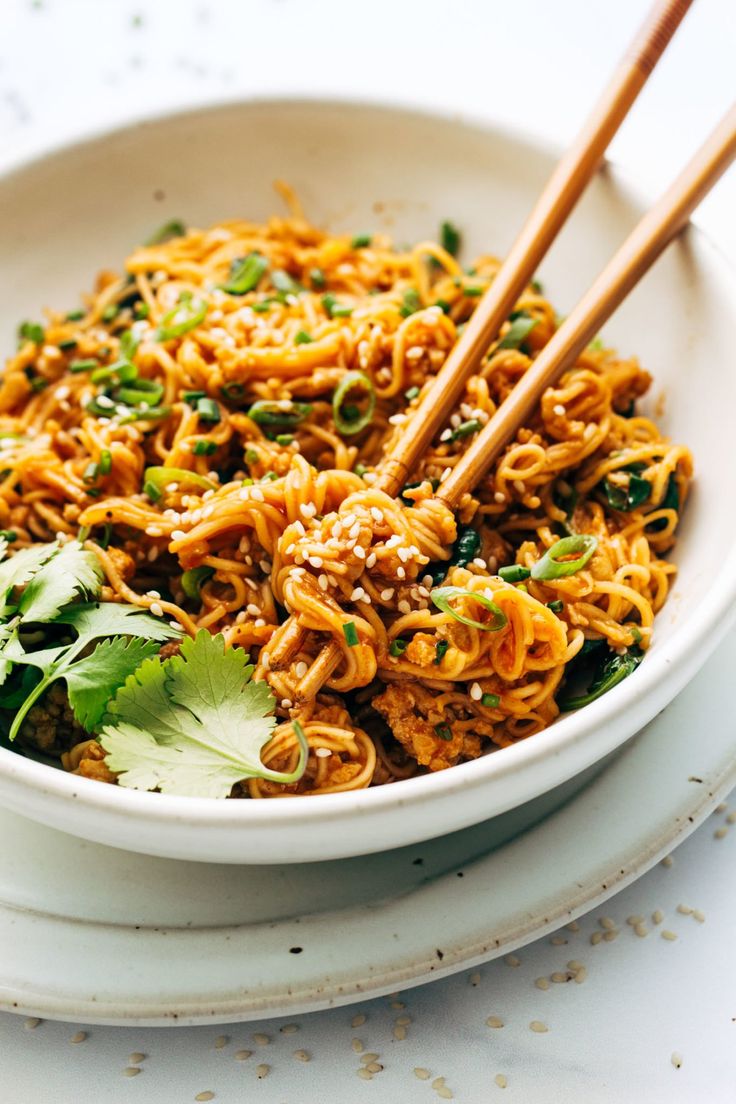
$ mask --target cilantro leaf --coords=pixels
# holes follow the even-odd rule
[[[131,604],[110,602],[82,603],[66,608],[54,620],[54,624],[64,624],[73,627],[81,637],[90,640],[108,636],[129,635],[162,642],[179,637],[182,633],[160,618],[154,617],[139,607]]]
[[[90,691],[93,680],[105,681],[106,701],[122,683],[133,667],[122,661],[115,678],[109,661],[110,653],[102,652],[104,664],[95,675],[90,664],[97,649],[89,656],[80,658],[93,641],[107,637],[135,637],[160,643],[180,636],[181,632],[136,606],[109,602],[71,604],[55,617],[52,623],[68,625],[77,631],[77,638],[73,643],[34,651],[25,651],[16,631],[10,637],[0,653],[0,664],[4,661],[39,668],[42,678],[18,709],[9,732],[9,740],[14,740],[29,710],[55,680],[62,678],[73,683],[75,672],[81,666],[82,676],[76,688],[74,712],[83,725],[82,716],[96,717],[98,697]],[[112,657],[122,655],[116,651]]]
[[[295,771],[288,773],[270,771],[261,761],[261,750],[271,737],[277,720],[273,715],[274,699],[266,682],[251,682],[253,667],[240,647],[225,648],[222,636],[213,637],[202,629],[193,641],[188,638],[182,641],[181,654],[166,660],[148,659],[117,693],[99,741],[107,753],[107,766],[119,775],[119,785],[182,795],[227,798],[234,784],[248,777],[260,777],[283,783],[298,781],[306,766],[308,747],[300,725],[294,723],[300,746],[300,761]]]
[[[18,607],[23,622],[47,622],[53,620],[65,605],[69,603],[79,594],[94,595],[99,592],[102,576],[101,564],[94,552],[85,551],[77,541],[70,541],[62,546],[60,550],[54,551],[47,561],[33,576],[25,588]],[[15,557],[9,563],[14,563]]]
[[[21,587],[28,583],[56,552],[59,546],[57,541],[49,544],[35,545],[19,550],[9,559],[4,559],[0,566],[0,599],[3,605],[0,615],[7,616],[13,609],[6,604],[10,592],[17,587]],[[7,548],[7,544],[4,545],[3,556]]]
[[[158,652],[159,643],[138,638],[117,637],[104,640],[87,656],[70,666],[65,673],[65,677],[69,699],[76,719],[88,733],[94,731],[101,721],[112,697],[128,676],[134,672],[144,660]]]

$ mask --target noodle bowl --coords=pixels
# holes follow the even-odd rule
[[[50,314],[40,343],[32,334],[9,361],[0,388],[0,526],[16,535],[13,548],[81,533],[105,573],[104,599],[129,601],[194,633],[203,628],[249,650],[275,693],[278,725],[261,758],[272,770],[293,771],[300,756],[294,722],[300,722],[311,752],[301,781],[285,785],[253,777],[237,786],[233,796],[265,797],[340,792],[448,767],[540,732],[574,699],[574,675],[582,653],[600,648],[609,656],[645,653],[676,568],[664,555],[671,549],[693,469],[688,448],[670,442],[635,407],[651,381],[638,362],[593,344],[542,401],[479,487],[452,513],[434,492],[555,331],[556,312],[537,285],[528,287],[447,423],[397,500],[381,491],[380,465],[500,264],[485,254],[464,271],[451,251],[430,240],[402,250],[385,237],[332,236],[308,223],[292,193],[282,186],[291,214],[260,224],[237,221],[182,233],[132,252],[123,274],[103,272],[80,312]],[[596,538],[578,571],[540,576],[534,568],[566,535]],[[68,770],[113,782],[98,742],[86,738],[58,751]],[[339,647],[341,660],[316,694],[305,692],[328,644]],[[135,376],[121,380],[120,362],[134,364]]]

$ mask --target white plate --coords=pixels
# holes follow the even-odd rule
[[[736,782],[736,759],[730,689],[736,658],[736,634],[732,634],[690,686],[572,801],[517,838],[495,848],[499,819],[427,844],[373,856],[321,864],[235,868],[148,858],[73,839],[5,812],[0,816],[0,1008],[87,1022],[159,1024],[233,1021],[323,1008],[406,987],[493,958],[564,924],[639,876],[701,821]],[[505,831],[514,832],[513,813]]]
[[[736,375],[727,356],[736,322],[736,287],[730,269],[706,239],[693,230],[663,258],[612,319],[607,335],[625,354],[638,353],[656,378],[648,409],[666,392],[665,431],[694,448],[697,478],[675,554],[681,571],[667,605],[658,617],[653,647],[636,675],[587,708],[565,718],[539,736],[452,770],[370,790],[298,800],[225,802],[132,792],[65,775],[0,748],[0,802],[18,812],[87,838],[151,854],[206,861],[216,854],[222,862],[291,862],[344,857],[438,836],[528,802],[600,761],[655,715],[694,674],[726,627],[736,588],[736,512],[723,507],[736,493],[736,454],[729,433],[713,433],[713,395],[723,410],[736,409]],[[540,147],[481,123],[375,104],[279,100],[220,106],[134,125],[21,166],[0,180],[1,262],[11,274],[0,298],[0,317],[10,335],[19,318],[36,316],[41,304],[72,305],[100,266],[115,265],[161,220],[176,214],[200,225],[237,214],[263,219],[278,205],[270,183],[279,176],[295,185],[311,217],[338,230],[386,227],[401,241],[434,235],[441,218],[453,217],[463,226],[467,257],[480,250],[506,250],[550,171],[554,158]],[[541,274],[555,303],[566,313],[647,204],[610,169],[596,179],[543,266]],[[690,382],[708,377],[708,388]]]

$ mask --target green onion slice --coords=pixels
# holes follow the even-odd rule
[[[500,703],[500,699],[499,695],[492,693],[483,693],[480,700],[481,701],[481,705],[487,708],[497,708]]]
[[[505,582],[512,584],[521,582],[529,577],[531,573],[530,569],[518,564],[512,564],[500,568],[498,572],[499,577]]]
[[[520,314],[513,319],[509,330],[505,336],[498,342],[498,349],[518,349],[531,331],[538,323],[539,320]]]
[[[255,290],[261,278],[268,269],[268,260],[257,252],[253,252],[232,262],[228,282],[219,286],[221,289],[232,295],[243,295]]]
[[[116,392],[114,397],[122,403],[134,406],[141,404],[146,404],[150,407],[156,407],[165,393],[163,385],[154,381],[135,379],[135,386],[122,386]]]
[[[353,370],[348,372],[343,376],[334,393],[332,401],[333,417],[337,431],[344,435],[356,435],[372,421],[376,403],[376,397],[372,382],[363,372]],[[345,399],[355,391],[363,392],[366,396],[365,406],[362,410],[352,405],[345,406]]]
[[[391,642],[389,649],[389,654],[393,657],[400,657],[406,650],[410,641],[401,638],[397,638]]]
[[[217,485],[213,481],[190,470],[173,467],[153,466],[145,469],[144,476],[144,485],[154,487],[160,495],[170,483],[184,483],[200,487],[206,490],[215,490]]]
[[[197,404],[196,408],[199,419],[202,421],[213,424],[218,424],[221,420],[220,409],[216,401],[209,397],[204,397],[197,400]]]
[[[268,400],[259,400],[252,405],[247,412],[248,417],[260,425],[270,425],[293,426],[297,425],[306,419],[312,412],[311,404],[290,401]]]
[[[110,473],[112,466],[112,458],[110,450],[106,449],[103,449],[100,454],[99,465],[99,471],[100,475],[107,475]]]
[[[155,340],[165,342],[182,336],[195,328],[204,321],[208,308],[208,303],[201,301],[195,305],[191,293],[185,292],[180,297],[180,301],[175,307],[164,315],[154,335]]]
[[[354,622],[351,621],[343,624],[343,631],[347,644],[351,647],[358,645],[359,639],[356,626]]]
[[[439,738],[447,741],[451,741],[453,737],[452,735],[452,731],[449,725],[445,723],[441,723],[434,726],[434,731]]]
[[[458,621],[470,627],[485,631],[499,631],[507,625],[507,618],[501,609],[488,597],[483,593],[454,586],[448,586],[435,589],[429,594],[434,605],[443,612],[449,614]],[[493,614],[493,622],[487,623],[478,621],[461,614],[450,605],[451,600],[458,598],[470,598],[480,603]]]
[[[181,585],[187,597],[194,600],[198,599],[201,586],[214,574],[214,568],[207,566],[202,566],[185,571],[181,577]]]
[[[574,534],[563,538],[550,547],[541,559],[534,564],[531,570],[531,576],[533,580],[542,581],[556,579],[572,575],[583,568],[592,557],[598,546],[598,539],[590,534]],[[576,559],[561,559],[575,555]]]

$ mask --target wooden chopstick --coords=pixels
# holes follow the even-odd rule
[[[446,412],[456,404],[466,383],[486,353],[490,345],[598,167],[607,148],[689,8],[693,0],[658,0],[634,39],[572,145],[559,162],[493,282],[478,305],[461,336],[415,412],[407,422],[391,453],[383,460],[375,486],[394,497],[444,421]]]
[[[575,360],[622,301],[687,222],[692,212],[736,157],[736,107],[735,103],[670,187],[638,224],[535,360],[507,398],[488,422],[436,493],[448,506],[456,507],[465,493],[471,491],[487,471],[503,447],[528,419],[543,393]]]

